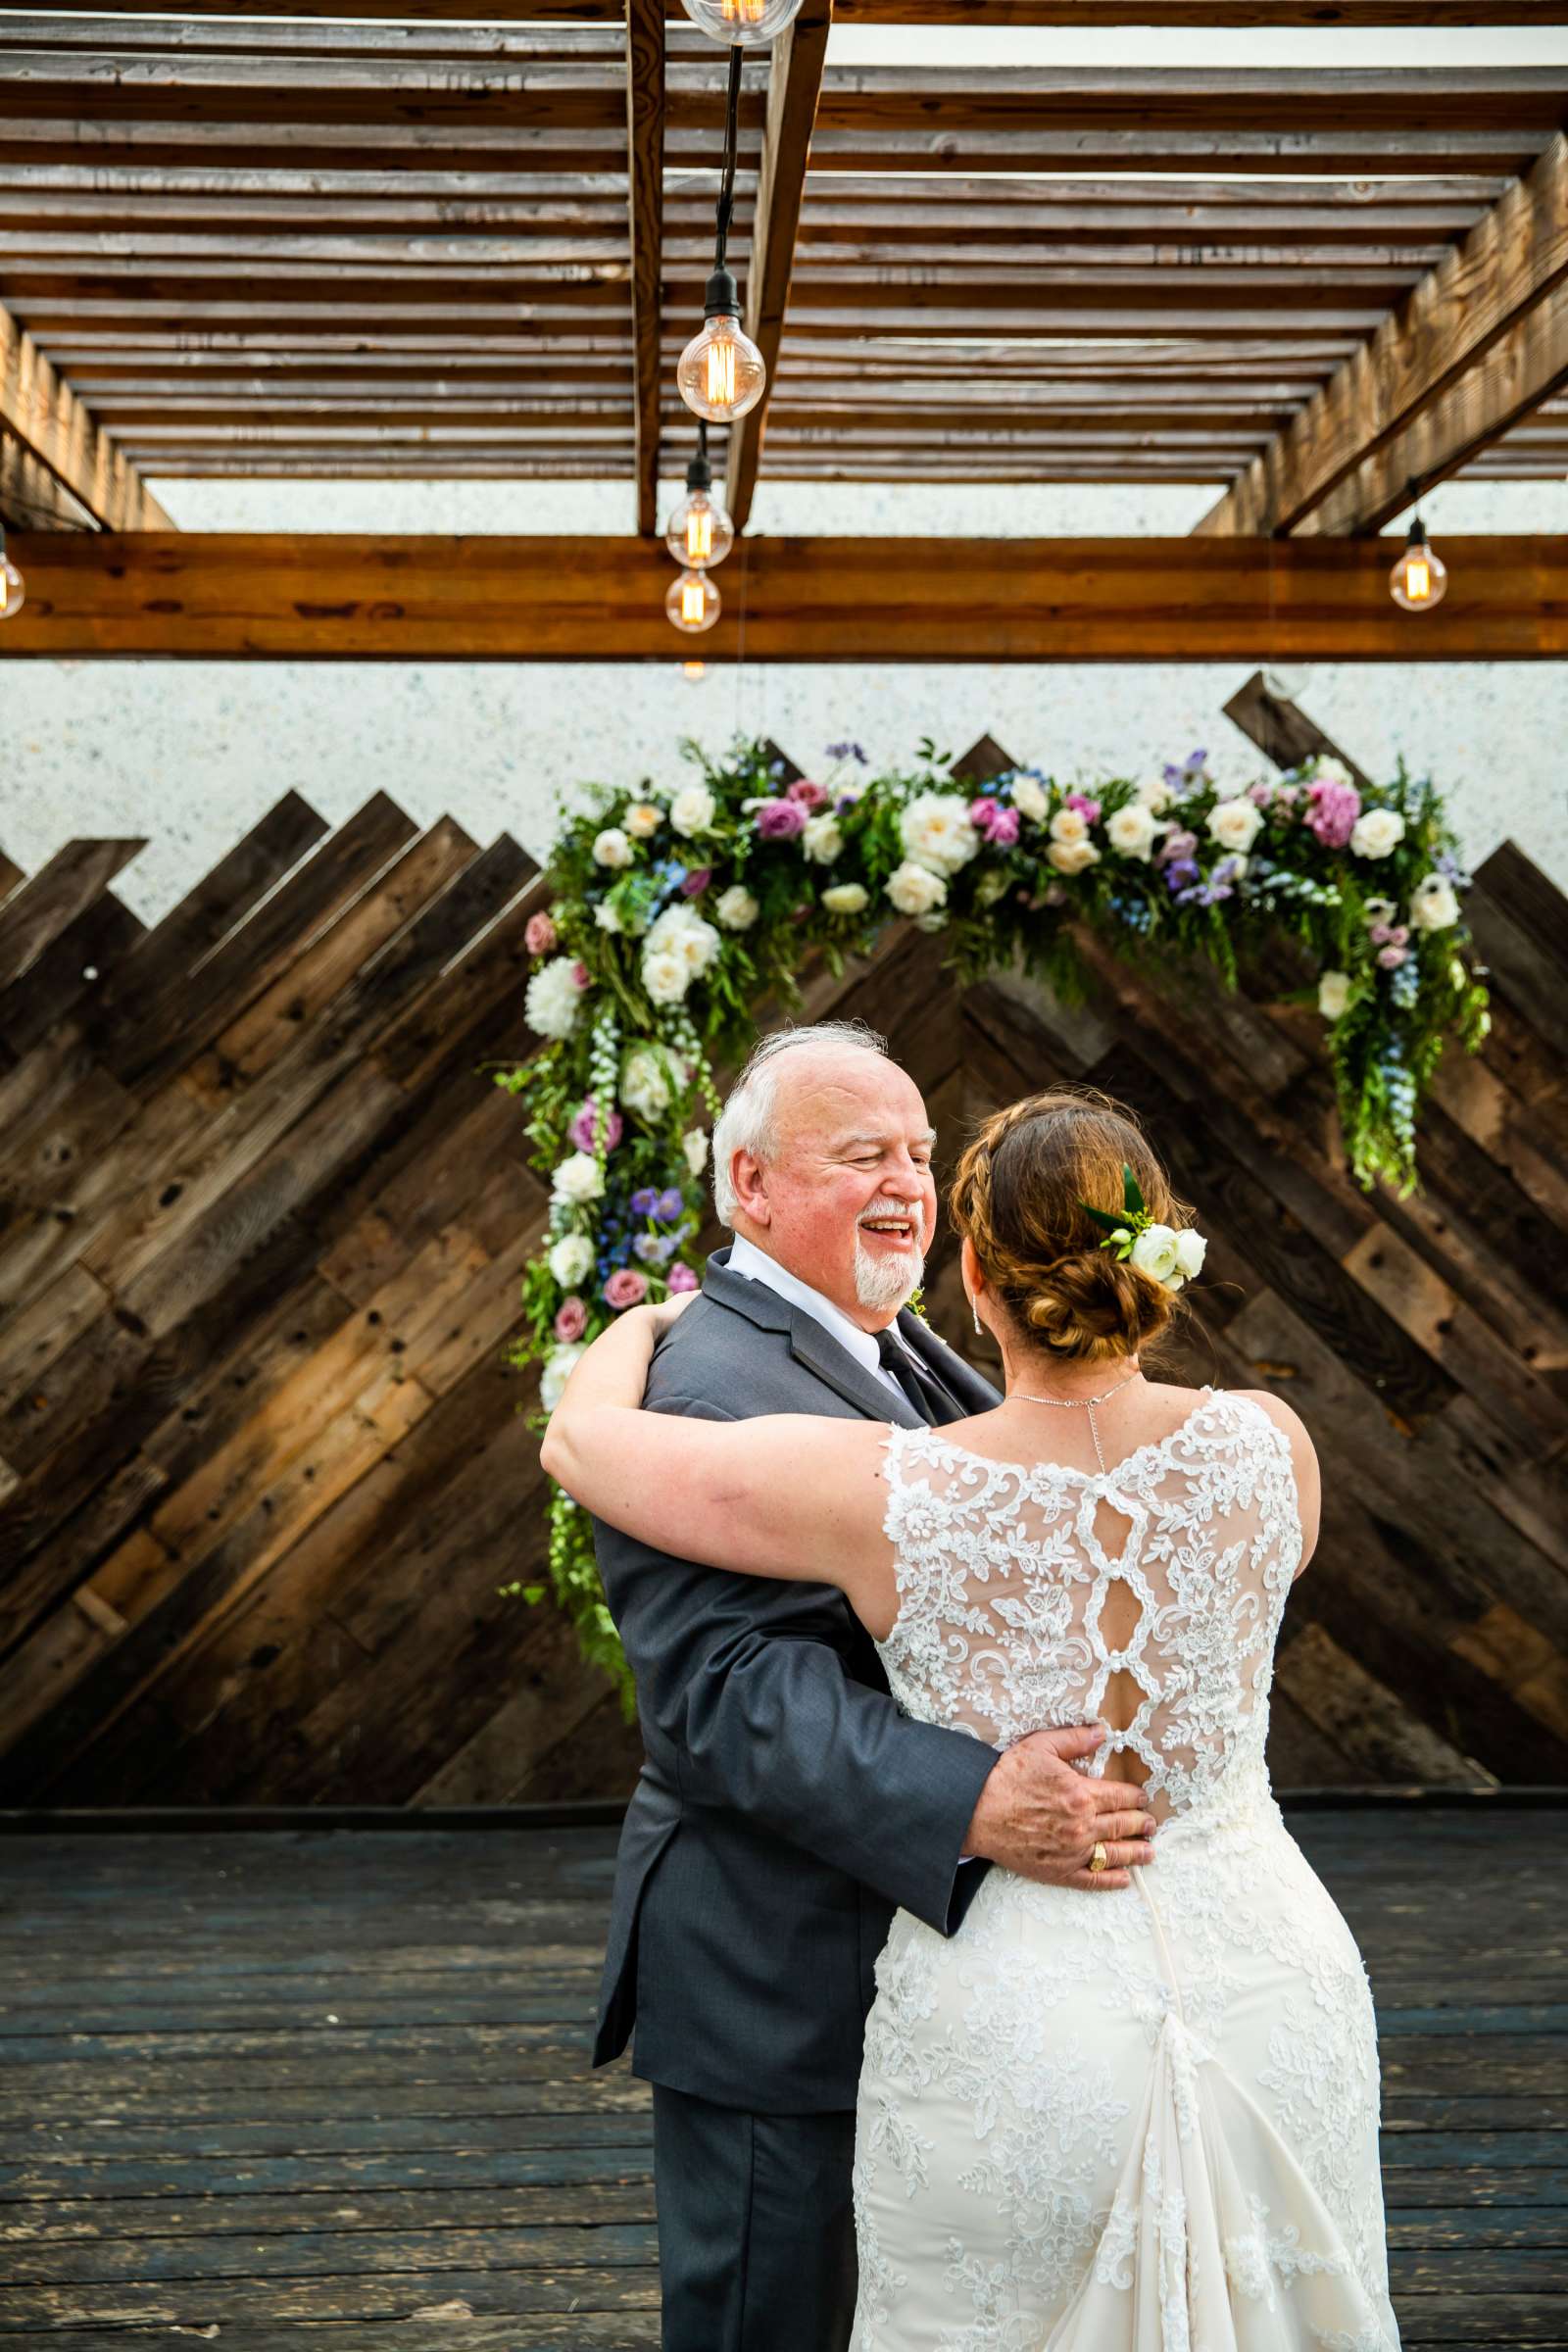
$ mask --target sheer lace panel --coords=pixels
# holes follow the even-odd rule
[[[1176,1430],[1099,1474],[1051,1463],[998,1463],[950,1442],[941,1430],[891,1429],[883,1463],[890,1493],[883,1526],[895,1549],[900,1612],[880,1649],[894,1694],[908,1713],[1004,1745],[1034,1730],[1102,1719],[1112,1731],[1090,1766],[1098,1774],[1120,1749],[1140,1760],[1146,1792],[1156,1815],[1188,1809],[1239,1775],[1261,1775],[1274,1642],[1302,1542],[1289,1440],[1256,1401],[1212,1390]]]

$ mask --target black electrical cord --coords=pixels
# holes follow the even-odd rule
[[[721,184],[716,215],[715,271],[724,268],[734,201],[734,185],[738,156],[739,107],[744,60],[744,46],[735,45],[730,47],[726,114],[725,144]]]

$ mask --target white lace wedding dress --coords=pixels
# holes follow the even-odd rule
[[[1090,1770],[1125,1746],[1145,1764],[1156,1857],[1124,1889],[1092,1892],[1043,1886],[993,1867],[952,1940],[901,1910],[879,1960],[858,2104],[854,2191],[861,2276],[851,2352],[1397,2352],[1388,2289],[1378,2151],[1379,2086],[1371,1992],[1351,1933],[1288,1832],[1268,1786],[1264,1752],[1274,1644],[1301,1541],[1289,1441],[1253,1399],[1210,1389],[1178,1430],[1102,1473],[994,1463],[930,1431],[892,1430],[885,1461],[901,1613],[881,1651],[895,1695],[909,1714],[1005,1744],[1034,1729],[1103,1719],[1108,1687],[1128,1727],[1098,1751]]]

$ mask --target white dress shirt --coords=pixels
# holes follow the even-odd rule
[[[877,1334],[865,1331],[825,1296],[799,1278],[743,1236],[733,1236],[728,1270],[751,1280],[761,1282],[810,1315],[868,1371],[878,1377],[894,1394],[904,1396],[899,1384],[880,1359]],[[895,1324],[891,1328],[899,1345],[909,1351]]]

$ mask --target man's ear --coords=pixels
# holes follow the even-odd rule
[[[730,1174],[737,1204],[754,1224],[764,1228],[770,1224],[770,1206],[766,1191],[765,1174],[760,1163],[748,1152],[738,1149],[732,1156]]]

